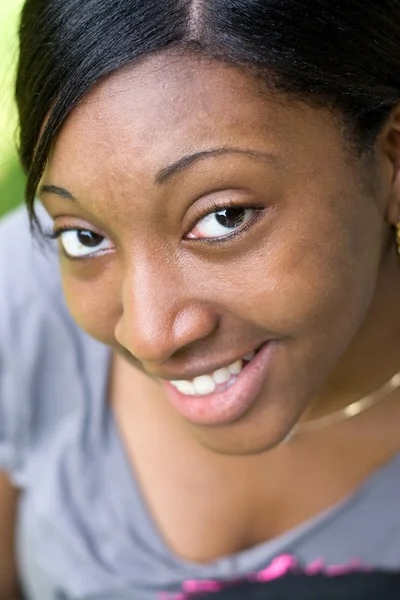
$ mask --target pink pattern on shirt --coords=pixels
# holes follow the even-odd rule
[[[226,589],[244,581],[264,583],[278,579],[290,573],[302,571],[310,576],[321,574],[333,577],[347,574],[355,572],[367,572],[371,570],[368,566],[364,565],[359,559],[354,559],[346,565],[327,565],[323,559],[316,560],[301,571],[297,560],[294,556],[288,555],[281,555],[273,560],[269,566],[257,573],[252,574],[242,580],[234,582],[207,580],[188,580],[182,586],[181,592],[176,594],[164,593],[160,595],[160,600],[194,600],[198,594],[217,592]]]
[[[263,582],[267,582],[282,577],[288,573],[294,570],[298,565],[297,560],[293,556],[287,555],[282,555],[282,556],[275,558],[269,566],[255,575],[249,577],[248,579],[252,581]]]

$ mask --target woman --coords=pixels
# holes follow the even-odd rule
[[[396,238],[400,216],[400,2],[288,0],[152,0],[26,0],[22,16],[17,86],[21,159],[28,175],[27,208],[8,217],[0,227],[1,295],[0,456],[1,598],[15,598],[20,585],[29,600],[81,599],[181,599],[197,593],[218,591],[236,581],[267,582],[294,571],[334,576],[344,572],[400,569],[400,375],[400,277]]]

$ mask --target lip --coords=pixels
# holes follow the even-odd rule
[[[254,347],[245,354],[239,355],[226,359],[225,362],[219,362],[212,365],[208,364],[199,366],[190,370],[186,370],[183,375],[182,370],[176,372],[170,371],[167,373],[158,372],[156,373],[146,370],[146,374],[158,380],[166,381],[185,380],[190,381],[199,376],[206,374],[212,373],[217,370],[224,368],[238,361],[243,359],[243,357],[254,351],[258,353],[265,344],[265,343],[259,345],[255,351]]]
[[[269,371],[274,343],[270,341],[262,346],[256,355],[243,369],[237,377],[236,381],[228,388],[220,392],[202,396],[188,396],[181,393],[168,381],[163,379],[162,383],[172,407],[185,419],[195,424],[208,425],[226,425],[239,419],[248,411],[255,401],[261,390]]]

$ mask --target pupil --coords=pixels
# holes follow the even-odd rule
[[[90,247],[95,247],[99,245],[102,241],[103,240],[102,236],[99,235],[89,231],[87,231],[82,230],[78,232],[78,237],[79,241],[83,246]]]
[[[216,213],[216,217],[219,224],[227,228],[234,228],[242,224],[245,218],[245,213],[246,209],[242,208],[227,208],[229,209],[224,209]]]

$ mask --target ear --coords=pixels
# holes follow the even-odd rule
[[[384,170],[384,175],[388,191],[386,207],[386,219],[392,225],[397,225],[400,221],[400,103],[394,107],[391,113],[378,137],[377,142],[378,146],[377,150],[383,160]]]

